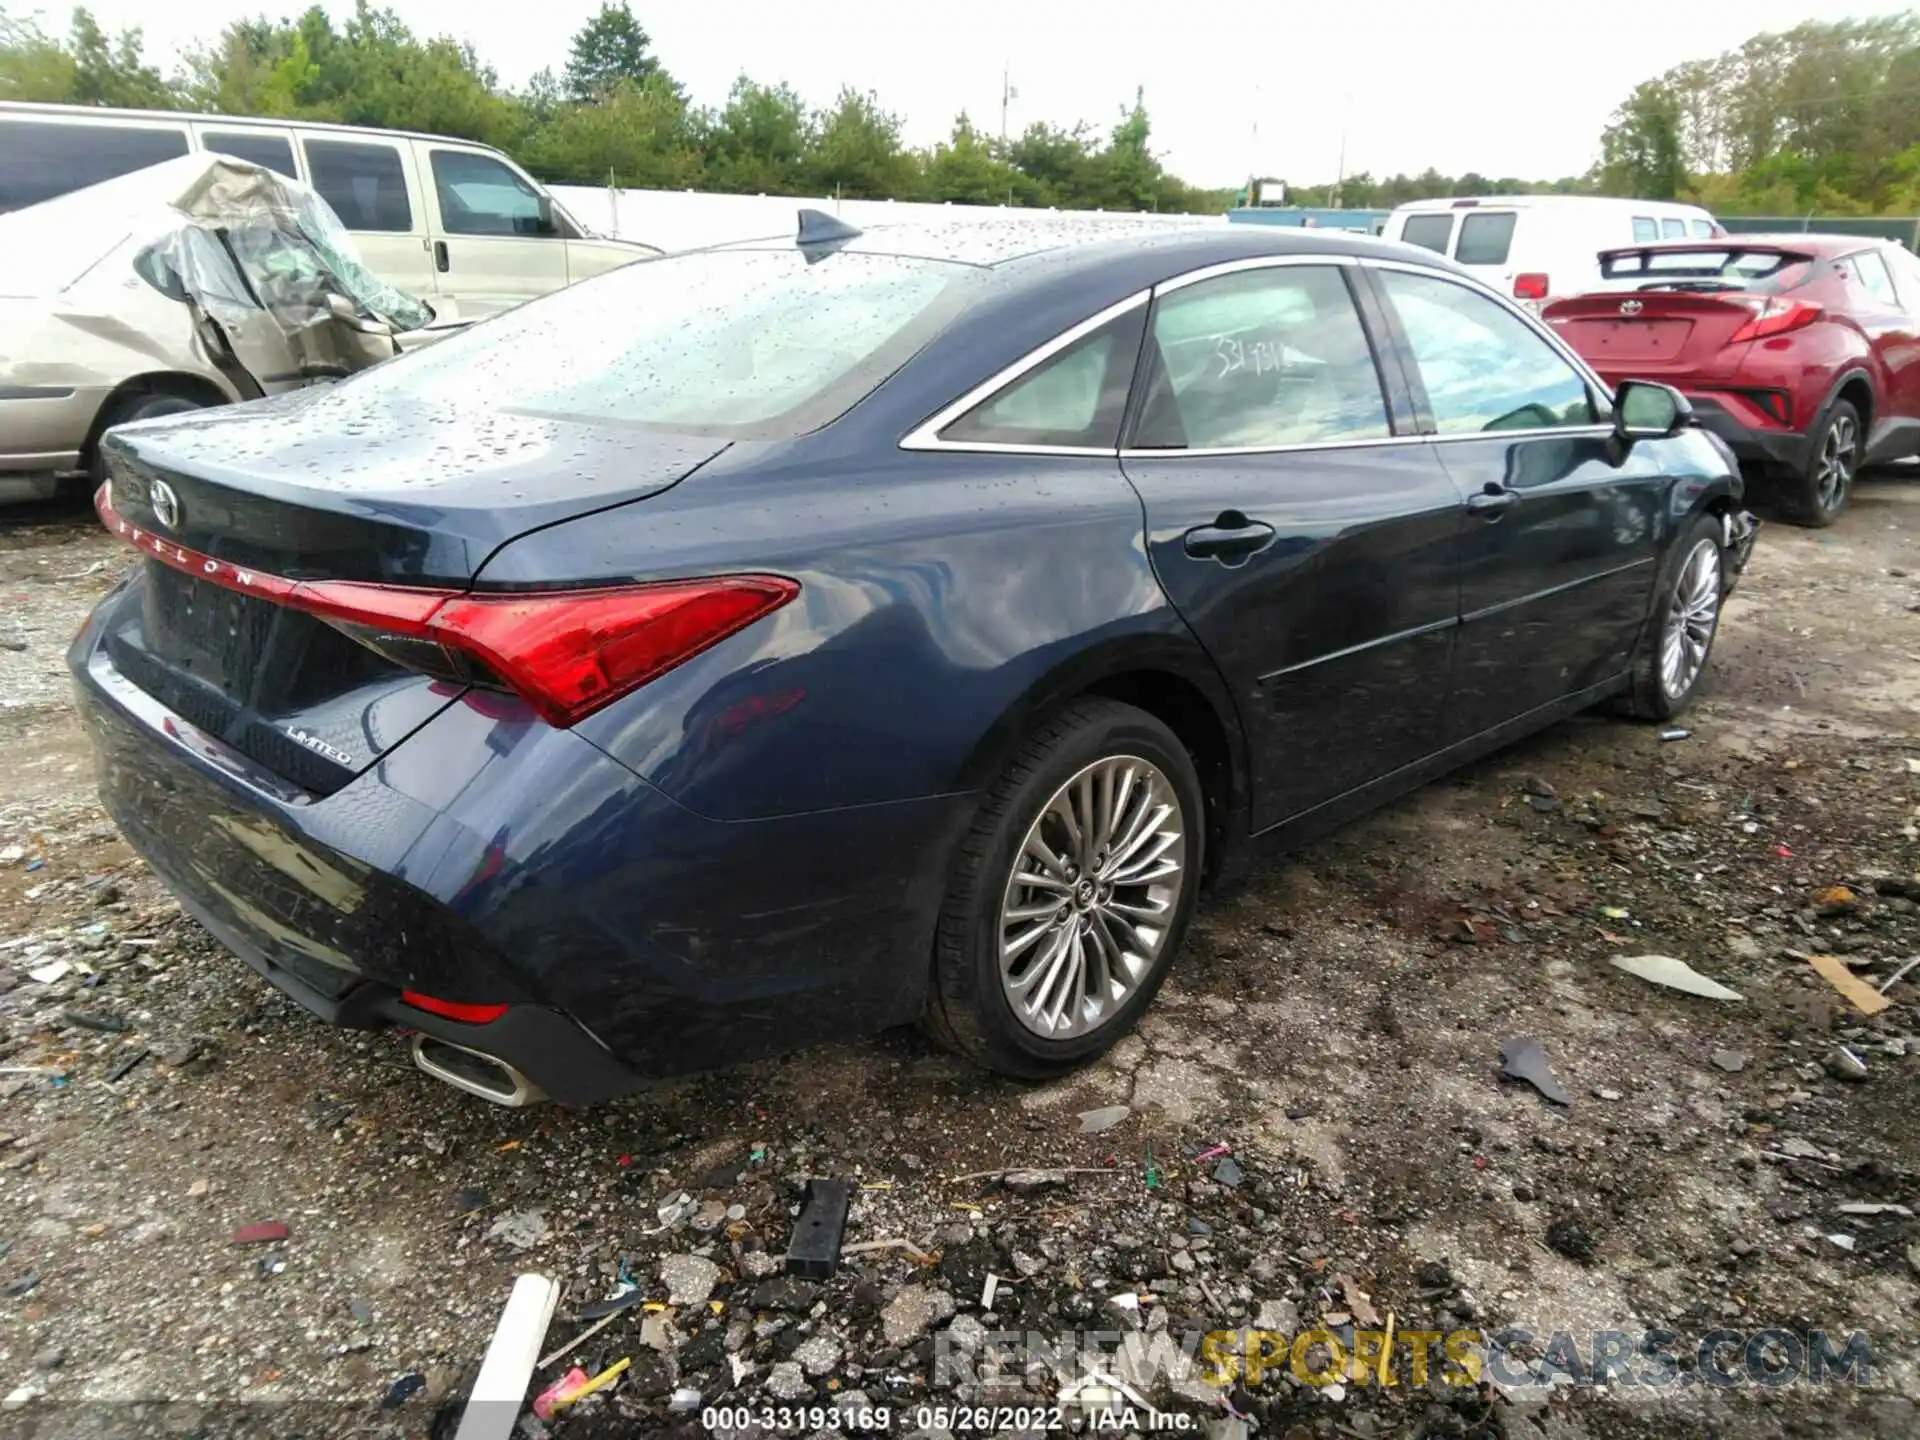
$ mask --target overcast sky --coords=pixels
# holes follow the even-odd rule
[[[719,104],[736,74],[789,83],[815,103],[828,102],[843,82],[872,90],[905,121],[910,144],[941,138],[963,108],[983,130],[999,130],[1003,66],[1016,90],[1008,125],[1086,120],[1105,128],[1138,86],[1144,86],[1157,149],[1173,171],[1194,184],[1236,185],[1254,170],[1304,184],[1333,179],[1344,132],[1347,170],[1478,172],[1544,179],[1580,172],[1593,160],[1606,116],[1636,83],[1686,59],[1713,55],[1761,32],[1808,20],[1910,9],[1902,0],[1862,0],[1823,7],[1814,0],[1744,0],[1737,5],[1668,0],[1426,0],[1349,0],[1305,7],[1266,0],[862,0],[637,0],[632,6],[664,62],[699,103]],[[600,0],[392,0],[392,6],[416,32],[466,38],[512,87],[545,65],[561,70],[571,36]],[[165,7],[148,0],[90,0],[94,13],[108,29],[140,25],[162,66],[241,15],[295,13],[307,7],[292,0],[199,0]],[[42,24],[64,31],[67,9],[40,1]],[[36,8],[34,0],[0,0],[15,15]],[[351,14],[351,0],[328,0],[335,17]]]

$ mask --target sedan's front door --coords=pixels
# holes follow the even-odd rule
[[[1164,285],[1156,295],[1144,352],[1144,394],[1122,461],[1144,502],[1151,556],[1162,586],[1218,664],[1235,696],[1252,752],[1254,826],[1264,829],[1411,763],[1437,749],[1456,617],[1456,547],[1463,520],[1463,496],[1427,445],[1396,435],[1387,397],[1406,395],[1396,366],[1382,374],[1348,279],[1352,267],[1317,261],[1277,263]]]
[[[1670,478],[1660,470],[1658,446],[1617,447],[1587,378],[1520,314],[1476,288],[1429,271],[1370,268],[1414,368],[1409,377],[1436,455],[1469,499],[1460,552],[1460,625],[1444,739],[1457,742],[1607,682],[1626,669],[1649,604]]]

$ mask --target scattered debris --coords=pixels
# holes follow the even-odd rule
[[[63,959],[53,961],[30,969],[27,973],[31,979],[37,983],[50,985],[56,983],[72,972],[74,968],[70,962]]]
[[[1682,741],[1690,738],[1692,733],[1690,729],[1677,727],[1661,731],[1659,737],[1662,742],[1667,743]]]
[[[829,1279],[837,1272],[851,1190],[849,1182],[838,1179],[814,1178],[808,1182],[806,1201],[794,1227],[786,1258],[786,1268],[790,1274],[813,1279]]]
[[[1571,1098],[1554,1074],[1545,1052],[1536,1039],[1530,1036],[1511,1039],[1500,1043],[1502,1075],[1529,1083],[1550,1102],[1563,1106],[1570,1105]]]
[[[403,1375],[393,1382],[380,1403],[380,1409],[385,1410],[396,1409],[414,1394],[425,1388],[426,1380],[424,1374],[415,1372]]]
[[[1102,1133],[1115,1127],[1124,1121],[1131,1114],[1131,1107],[1124,1105],[1116,1105],[1083,1112],[1079,1115],[1079,1133],[1083,1135]]]
[[[1062,1187],[1067,1183],[1067,1171],[1063,1169],[1016,1169],[1004,1172],[1000,1178],[1002,1187],[1010,1193],[1024,1196]]]
[[[1222,1159],[1212,1172],[1213,1179],[1218,1183],[1231,1189],[1239,1187],[1244,1179],[1244,1173],[1241,1166],[1230,1156]]]
[[[1867,1067],[1859,1056],[1842,1044],[1836,1047],[1827,1057],[1824,1063],[1828,1073],[1838,1079],[1856,1083],[1865,1081],[1868,1077]]]
[[[1729,1049],[1717,1049],[1711,1053],[1711,1063],[1721,1070],[1730,1073],[1739,1073],[1745,1069],[1751,1058],[1747,1052]]]
[[[1813,955],[1807,957],[1807,963],[1858,1012],[1869,1016],[1881,1013],[1891,1007],[1893,1002],[1854,976],[1843,960],[1831,955]]]
[[[508,1212],[497,1219],[487,1232],[487,1238],[500,1240],[517,1250],[524,1251],[534,1248],[549,1238],[552,1229],[539,1208],[524,1211]]]
[[[1849,1216],[1868,1217],[1891,1215],[1901,1218],[1913,1218],[1915,1213],[1912,1209],[1905,1205],[1896,1203],[1864,1202],[1848,1202],[1837,1206],[1838,1213]]]
[[[1563,1217],[1550,1224],[1545,1234],[1546,1245],[1560,1254],[1583,1264],[1590,1262],[1596,1253],[1592,1235],[1577,1220]]]
[[[658,1268],[660,1279],[668,1290],[668,1303],[683,1306],[704,1305],[721,1277],[720,1267],[712,1261],[697,1255],[683,1254],[661,1257]]]
[[[1743,998],[1739,993],[1701,974],[1682,961],[1670,956],[1651,954],[1638,956],[1614,956],[1610,962],[1613,967],[1648,982],[1706,998],[1738,1001]]]
[[[230,1243],[236,1246],[245,1246],[283,1241],[290,1237],[289,1227],[282,1222],[268,1221],[248,1225],[234,1232]]]
[[[149,1057],[150,1051],[142,1046],[117,1063],[106,1077],[107,1083],[116,1084]]]
[[[78,1027],[101,1033],[122,1033],[130,1028],[126,1019],[110,1012],[88,1010],[75,1007],[67,1007],[61,1012],[64,1019]]]

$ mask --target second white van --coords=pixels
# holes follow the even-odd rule
[[[507,156],[486,146],[448,137],[306,122],[0,101],[0,214],[196,151],[214,151],[250,161],[312,186],[352,234],[365,264],[382,280],[432,304],[446,318],[480,318],[639,258],[661,253],[655,246],[594,236]]]
[[[1534,309],[1548,299],[1590,291],[1600,283],[1599,251],[1668,239],[1711,238],[1725,233],[1707,210],[1679,203],[1554,194],[1430,199],[1400,205],[1388,217],[1384,237],[1435,251],[1474,271],[1482,280]]]

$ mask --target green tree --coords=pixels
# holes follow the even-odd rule
[[[1007,146],[1006,160],[1027,178],[1032,187],[1032,204],[1073,208],[1091,203],[1099,185],[1094,162],[1094,144],[1084,124],[1071,130],[1035,122]]]
[[[900,118],[882,109],[875,95],[844,87],[832,108],[816,115],[805,168],[809,189],[822,194],[841,194],[856,198],[910,198],[918,178],[916,159],[902,148]]]
[[[622,80],[639,86],[660,68],[650,52],[650,38],[632,14],[625,0],[607,4],[575,34],[564,76],[565,87],[572,100],[589,103],[607,93]]]
[[[0,13],[0,99],[62,103],[72,99],[75,80],[75,65],[72,55],[55,40],[45,35],[32,20],[14,19]]]
[[[1020,194],[1031,195],[1038,190],[1033,181],[998,156],[997,147],[977,130],[964,110],[956,119],[949,139],[936,145],[926,156],[923,168],[925,197],[931,200],[978,204],[1012,204]]]
[[[67,100],[79,104],[136,108],[175,108],[177,95],[158,70],[144,61],[142,32],[136,28],[122,30],[118,36],[110,39],[87,9],[74,9],[68,47],[73,63],[72,88]]]
[[[522,156],[531,170],[556,183],[607,184],[640,188],[686,188],[699,182],[703,161],[685,99],[665,75],[657,71],[641,82],[620,78],[592,104],[567,104],[528,137]]]
[[[742,75],[735,80],[725,108],[707,120],[705,141],[707,153],[705,181],[713,189],[740,193],[797,194],[805,188],[805,166],[810,145],[814,142],[812,122],[803,99],[787,85],[763,86]]]
[[[1633,198],[1676,199],[1688,182],[1681,155],[1679,100],[1673,91],[1658,80],[1642,83],[1616,111],[1602,137],[1602,181],[1609,193]]]

